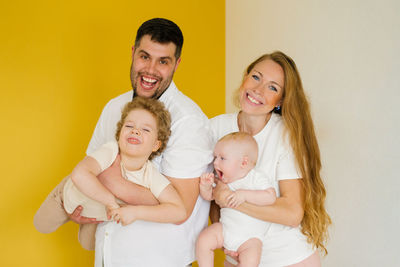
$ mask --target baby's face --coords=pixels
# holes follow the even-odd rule
[[[142,109],[135,109],[130,111],[123,124],[118,141],[120,150],[122,155],[137,157],[144,157],[148,158],[153,151],[157,151],[161,144],[158,138],[158,132],[156,120],[151,113],[146,110]]]
[[[241,151],[235,151],[235,147],[233,141],[226,141],[218,142],[215,147],[214,152],[214,168],[216,172],[218,177],[225,183],[230,183],[239,179],[243,177],[239,175],[244,172],[241,167],[243,159],[243,155],[242,155]]]

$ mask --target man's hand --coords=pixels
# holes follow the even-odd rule
[[[71,221],[73,221],[78,224],[96,224],[104,222],[102,221],[98,221],[94,218],[90,218],[86,217],[80,215],[83,209],[83,207],[82,206],[78,206],[74,211],[72,214],[68,214],[69,217]]]

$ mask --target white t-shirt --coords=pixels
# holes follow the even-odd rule
[[[268,174],[273,180],[273,185],[279,197],[279,185],[279,181],[287,179],[297,179],[301,177],[296,167],[295,158],[291,147],[287,139],[284,135],[284,125],[281,116],[273,113],[266,126],[257,134],[254,137],[258,144],[259,150],[259,156],[256,168]],[[284,266],[300,262],[305,259],[313,253],[312,245],[306,242],[306,238],[301,232],[299,227],[292,227],[271,223],[271,226],[265,237],[263,244],[263,251],[260,266],[266,266],[270,267],[277,266]],[[210,120],[214,143],[220,138],[229,133],[239,131],[237,120],[238,113],[232,114],[225,114],[215,117]]]
[[[209,207],[209,203],[199,196],[190,218],[181,225],[157,223],[144,221],[137,221],[126,226],[122,226],[113,222],[102,223],[98,226],[96,234],[95,261],[96,267],[105,266],[119,267],[126,266],[156,266],[175,267],[186,266],[195,260],[194,249],[197,237],[201,230],[207,226]],[[166,148],[162,154],[152,160],[162,174],[176,178],[191,178],[198,177],[203,173],[211,170],[213,144],[210,135],[208,119],[197,105],[190,99],[181,93],[172,82],[167,90],[163,93],[159,99],[171,114],[171,135]],[[104,109],[98,122],[87,151],[88,154],[102,144],[114,139],[117,123],[120,119],[122,109],[126,103],[132,100],[133,91],[130,91],[115,98],[108,102]]]
[[[81,192],[74,184],[69,178],[64,187],[63,194],[63,200],[64,208],[68,213],[72,213],[80,204],[83,208],[81,215],[86,217],[95,218],[102,221],[110,221],[107,217],[105,206],[99,202],[90,198]],[[157,199],[161,193],[170,183],[168,179],[159,172],[151,161],[146,161],[144,165],[139,170],[133,171],[126,170],[121,161],[121,168],[122,176],[128,180],[149,189]],[[102,145],[99,149],[88,155],[96,160],[100,166],[101,171],[103,171],[112,165],[116,158],[119,152],[118,142],[114,140]]]
[[[222,224],[223,228],[224,248],[235,251],[246,241],[252,238],[258,238],[262,242],[269,228],[271,223],[257,219],[246,214],[231,208],[222,208],[220,221]],[[233,191],[242,189],[245,190],[265,190],[272,187],[272,184],[265,173],[257,171],[254,167],[245,177],[228,184],[228,187]]]

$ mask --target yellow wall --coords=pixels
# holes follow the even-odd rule
[[[1,92],[0,113],[2,125],[1,146],[2,150],[1,169],[2,174],[0,200],[1,206],[0,249],[2,266],[93,266],[93,253],[82,250],[77,241],[77,226],[69,222],[53,234],[40,234],[33,227],[32,220],[34,213],[46,196],[62,177],[68,174],[74,166],[83,156],[95,125],[102,108],[109,99],[130,89],[129,72],[131,47],[137,27],[144,21],[153,17],[165,17],[174,20],[182,29],[185,39],[181,64],[177,70],[175,81],[180,89],[198,103],[209,117],[224,113],[225,81],[225,1],[206,0],[134,1],[13,1],[3,1],[0,5],[0,84]]]

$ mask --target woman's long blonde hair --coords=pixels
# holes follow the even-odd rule
[[[269,59],[275,62],[281,66],[284,72],[284,89],[280,111],[273,110],[275,112],[281,114],[295,155],[298,167],[302,175],[302,182],[304,190],[304,216],[301,224],[302,232],[307,236],[308,242],[320,249],[327,255],[327,251],[325,244],[328,238],[328,233],[327,228],[331,224],[331,220],[325,209],[326,190],[320,175],[321,166],[320,153],[315,133],[310,111],[309,104],[305,95],[299,73],[293,60],[282,52],[278,51],[263,55],[248,66],[245,75],[249,74],[255,65],[265,60]]]

